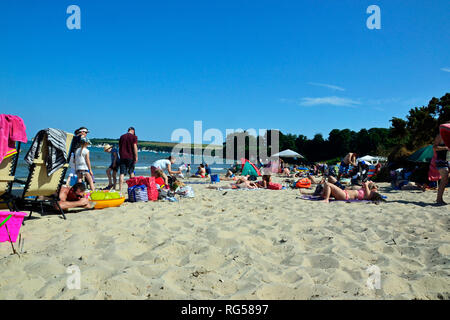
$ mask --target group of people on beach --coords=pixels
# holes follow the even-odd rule
[[[109,185],[104,189],[116,189],[117,181],[117,174],[120,170],[119,181],[119,189],[121,190],[124,180],[124,175],[134,176],[135,165],[138,161],[137,137],[134,128],[130,127],[127,132],[120,137],[119,142],[119,150],[108,144],[104,146],[104,151],[111,154],[111,163],[106,172],[108,177]],[[86,181],[92,191],[95,191],[95,181],[90,159],[90,153],[88,147],[91,143],[87,137],[89,130],[83,126],[75,131],[75,135],[71,151],[71,165],[73,173],[75,173],[77,178],[77,184]]]
[[[317,185],[314,195],[320,195],[324,202],[328,202],[331,197],[337,200],[360,200],[383,201],[383,197],[379,194],[377,185],[368,179],[369,166],[363,161],[357,162],[357,153],[349,152],[342,160],[337,171],[334,167],[323,164],[315,164],[309,168],[307,174],[297,170],[298,166],[290,167],[280,159],[280,174],[286,177],[307,178],[313,183]],[[89,131],[85,126],[75,130],[75,136],[71,151],[72,157],[71,166],[76,175],[77,183],[71,189],[61,188],[60,197],[62,209],[76,206],[89,207],[87,200],[83,200],[86,187],[82,181],[86,181],[91,191],[95,191],[95,182],[90,160],[88,147],[91,142],[86,138]],[[130,127],[127,132],[120,137],[118,149],[108,144],[104,146],[104,151],[111,155],[111,163],[107,170],[108,182],[107,190],[116,189],[117,183],[117,173],[119,172],[119,190],[122,190],[125,174],[134,177],[135,166],[138,161],[138,141],[134,127]],[[166,159],[160,159],[151,164],[149,173],[163,185],[169,185],[174,177],[183,177],[183,171],[190,174],[190,164],[185,165],[176,170],[172,169],[176,161],[174,156],[170,156]],[[443,200],[443,194],[449,179],[449,164],[447,156],[449,150],[439,133],[435,139],[433,146],[436,157],[436,166],[441,176],[441,181],[439,185],[436,202],[440,204],[446,204]],[[262,188],[280,190],[282,185],[272,182],[272,174],[263,173],[261,181],[257,181],[253,176],[238,176],[237,165],[234,169],[230,168],[222,180],[233,180],[233,187],[252,189]],[[211,175],[211,170],[207,164],[200,164],[196,173],[189,177],[196,178],[204,178]],[[312,175],[323,175],[321,181],[316,181]],[[375,174],[380,171],[381,164],[379,162],[375,168]],[[345,179],[350,180],[350,184],[346,186],[341,182]],[[290,170],[294,171],[293,176]]]
[[[93,207],[85,195],[86,187],[83,181],[86,181],[91,191],[95,191],[95,183],[94,176],[90,159],[90,153],[88,147],[91,143],[87,137],[89,131],[86,127],[82,127],[74,131],[75,135],[70,152],[71,156],[71,161],[72,175],[74,172],[77,182],[70,188],[70,178],[67,182],[67,186],[61,188],[59,195],[59,205],[63,210],[77,207],[89,208]],[[108,177],[109,185],[104,189],[116,189],[117,181],[117,172],[120,171],[119,180],[119,189],[121,191],[125,175],[134,176],[135,165],[138,161],[137,137],[134,128],[130,127],[127,132],[120,137],[119,142],[119,150],[110,145],[104,146],[104,151],[111,154],[111,163],[106,172]]]

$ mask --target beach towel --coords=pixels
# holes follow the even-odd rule
[[[28,141],[26,134],[26,128],[23,121],[20,117],[12,115],[0,114],[0,164],[7,153],[7,152],[14,148],[15,148],[15,141],[26,143]]]
[[[307,195],[303,195],[299,197],[296,197],[303,200],[317,201],[320,201],[324,199],[320,196]],[[369,200],[337,200],[333,198],[330,198],[329,201],[333,201],[350,202],[358,202],[365,203],[372,202]]]
[[[5,154],[5,155],[3,159],[6,159],[18,153],[18,151],[14,148],[10,150]]]
[[[49,176],[62,167],[67,161],[68,157],[66,150],[66,144],[67,136],[66,132],[58,129],[49,128],[39,131],[35,137],[31,146],[25,157],[25,161],[30,165],[32,165],[35,158],[39,149],[45,134],[47,134],[48,142],[47,144],[48,150],[47,158],[45,159],[46,163],[48,177]]]
[[[209,182],[193,181],[192,181],[187,181],[182,183],[187,184],[201,184],[199,185],[212,184]]]
[[[232,187],[220,187],[215,190],[220,191],[235,191],[237,190],[242,191],[240,190],[245,191],[262,190],[264,190],[265,189],[257,188],[252,189],[248,188],[239,188],[235,186]]]
[[[268,184],[268,189],[273,190],[280,190],[282,189],[282,185],[278,183],[275,183],[271,182],[269,183]]]

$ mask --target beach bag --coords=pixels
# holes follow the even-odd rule
[[[304,179],[300,179],[296,184],[296,188],[310,188],[311,186],[311,180],[307,178],[302,178]]]
[[[129,202],[146,202],[148,201],[148,197],[147,188],[145,185],[137,185],[132,187],[128,188],[128,196]]]
[[[176,189],[175,193],[183,197],[192,198],[196,197],[195,196],[195,194],[191,186],[183,186],[185,187],[181,187],[177,189]]]
[[[282,189],[282,185],[277,183],[270,182],[269,184],[268,182],[268,186],[267,188],[271,190],[280,190]]]
[[[147,188],[148,200],[151,201],[157,201],[158,199],[159,194],[158,189],[155,182],[155,177],[144,177],[140,176],[142,177],[135,177],[128,180],[126,182],[129,188],[138,185],[145,185]]]

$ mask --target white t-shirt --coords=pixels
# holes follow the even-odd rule
[[[89,170],[89,169],[86,162],[86,157],[89,153],[89,150],[86,148],[78,148],[75,153],[75,166],[77,171],[80,170]]]
[[[171,164],[170,160],[166,159],[160,159],[162,160],[158,160],[153,163],[152,166],[158,169],[164,170],[163,171],[167,169],[170,164],[171,166]]]

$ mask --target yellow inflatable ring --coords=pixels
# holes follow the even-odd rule
[[[107,200],[103,200],[93,201],[97,203],[96,204],[94,208],[97,209],[102,209],[110,207],[118,207],[125,201],[125,197],[121,197],[123,198]]]

